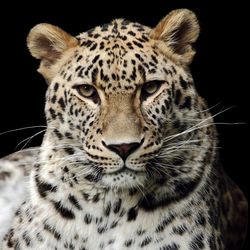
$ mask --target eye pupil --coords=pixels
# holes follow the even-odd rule
[[[86,98],[92,99],[95,102],[93,103],[97,103],[99,100],[99,96],[97,91],[95,87],[91,85],[87,84],[82,84],[84,85],[79,85],[75,87],[80,95]]]
[[[90,85],[81,85],[79,88],[80,91],[83,96],[89,97],[96,91],[94,87]]]
[[[158,88],[157,84],[154,82],[150,83],[148,83],[146,84],[144,90],[145,88],[145,91],[149,94],[153,94]]]
[[[154,94],[158,91],[160,87],[165,81],[155,80],[156,81],[151,81],[146,83],[142,86],[141,97],[142,102],[143,100],[148,99],[146,98]]]

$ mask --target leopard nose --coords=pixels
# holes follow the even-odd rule
[[[106,145],[106,143],[104,142],[102,142],[104,146],[108,148],[110,150],[118,154],[123,160],[125,163],[126,158],[137,149],[142,145],[142,141],[140,142],[129,143],[117,144],[112,144]]]

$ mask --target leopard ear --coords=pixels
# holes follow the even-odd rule
[[[37,25],[31,29],[29,34],[27,38],[27,45],[32,55],[36,58],[41,60],[40,66],[38,72],[42,74],[48,83],[50,82],[55,75],[58,68],[57,62],[59,61],[65,53],[67,51],[71,48],[77,46],[78,42],[77,39],[67,33],[61,29],[55,26],[46,23],[42,23]]]
[[[198,21],[195,14],[191,11],[187,9],[179,9],[171,12],[159,22],[157,26],[150,32],[150,37],[155,40],[162,41],[158,45],[162,51],[172,58],[175,62],[184,66],[189,65],[192,61],[193,57],[195,53],[192,46],[195,42],[199,36],[200,28]]]

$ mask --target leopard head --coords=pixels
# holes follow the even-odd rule
[[[43,144],[45,148],[52,147],[55,153],[60,151],[69,170],[75,173],[76,178],[82,179],[95,185],[107,187],[134,187],[164,183],[170,190],[174,190],[179,180],[185,183],[193,182],[202,175],[203,170],[200,163],[208,158],[207,152],[212,144],[210,138],[213,131],[208,125],[211,119],[204,102],[196,92],[190,72],[189,67],[195,53],[192,45],[196,42],[199,34],[199,26],[196,16],[192,11],[185,9],[180,9],[171,12],[159,22],[154,29],[122,19],[116,19],[109,23],[95,28],[74,37],[59,28],[49,24],[39,24],[31,30],[27,40],[29,50],[34,57],[41,60],[39,71],[44,77],[48,84],[45,110],[48,127]],[[44,154],[47,158],[49,153],[45,150]]]

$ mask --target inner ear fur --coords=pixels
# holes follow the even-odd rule
[[[150,36],[153,39],[159,41],[158,47],[165,53],[178,64],[182,64],[183,66],[191,64],[195,52],[192,45],[196,42],[200,32],[200,27],[196,15],[191,11],[187,9],[179,9],[171,12],[159,22],[157,26],[151,31]]]
[[[38,72],[42,74],[48,83],[50,82],[55,75],[59,65],[57,65],[60,60],[69,49],[75,47],[78,43],[77,39],[67,33],[58,27],[47,23],[43,23],[37,25],[31,29],[27,38],[27,45],[29,50],[34,57],[41,60],[40,66]]]

